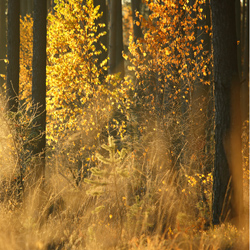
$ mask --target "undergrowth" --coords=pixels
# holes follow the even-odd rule
[[[28,193],[29,177],[32,173],[32,156],[28,155],[30,142],[28,136],[35,114],[23,107],[15,114],[6,113],[2,102],[1,115],[1,162],[1,171],[0,175],[1,189],[0,214],[0,249],[138,249],[247,249],[248,243],[248,224],[240,230],[228,223],[212,228],[211,221],[212,177],[211,173],[202,173],[192,167],[198,159],[194,157],[190,160],[184,158],[179,169],[173,169],[171,162],[164,153],[168,148],[165,142],[164,132],[152,130],[153,136],[146,135],[138,141],[133,140],[133,147],[110,136],[104,137],[104,143],[96,150],[95,158],[91,159],[90,173],[77,186],[74,177],[64,161],[64,168],[60,168],[57,164],[63,164],[57,151],[48,152],[46,176],[46,184],[42,191],[38,207],[37,198],[38,192]],[[249,201],[245,198],[245,208]]]

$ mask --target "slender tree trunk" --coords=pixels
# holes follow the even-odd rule
[[[31,15],[32,15],[33,9],[33,1],[31,0],[21,0],[21,4],[20,8],[21,12],[20,10],[22,17],[23,17],[28,14]]]
[[[106,35],[105,35],[101,37],[100,38],[96,45],[96,49],[102,52],[100,53],[102,54],[98,55],[98,65],[106,59],[107,59],[108,55],[107,50],[104,50],[101,45],[102,43],[108,50],[108,22],[107,11],[108,7],[105,0],[94,0],[94,5],[95,7],[99,5],[100,5],[100,7],[99,12],[103,14],[99,20],[97,20],[96,24],[105,24],[105,27],[98,27],[98,34],[103,33],[101,32],[106,32]]]
[[[7,50],[6,49],[6,34],[7,28],[6,30],[7,24],[5,12],[7,7],[7,2],[6,0],[2,0],[0,3],[0,48],[1,46],[0,53],[0,75],[7,75],[6,74],[6,64],[4,60],[6,57]],[[5,82],[3,77],[1,76],[0,77],[0,91],[4,90],[2,89],[4,82]]]
[[[213,199],[213,224],[215,225],[232,218],[240,216],[242,209],[242,172],[241,149],[241,128],[240,105],[240,92],[239,75],[237,67],[237,42],[236,33],[235,10],[235,0],[211,0],[212,15],[213,35],[214,63],[214,82],[215,104],[215,153],[214,170]],[[232,192],[231,191],[231,183],[232,185]],[[229,198],[232,194],[232,199]]]
[[[47,6],[46,1],[34,0],[34,14],[33,37],[33,66],[32,97],[34,107],[38,106],[38,116],[36,122],[38,127],[34,128],[34,133],[43,135],[37,140],[37,144],[33,151],[34,155],[39,155],[42,163],[37,165],[35,170],[36,174],[35,180],[37,180],[45,175],[45,142],[46,120],[46,20]]]
[[[241,99],[241,104],[242,120],[244,121],[249,120],[249,0],[244,0],[242,5],[242,10],[241,31],[241,36],[240,40],[241,50]]]
[[[132,13],[133,23],[133,29],[134,41],[135,43],[137,39],[141,37],[142,37],[142,33],[140,25],[137,25],[139,21],[140,24],[140,21],[138,17],[136,16],[136,12],[141,10],[140,9],[141,0],[131,0]]]
[[[124,61],[122,57],[123,44],[122,21],[122,17],[121,0],[110,0],[109,10],[110,14],[110,19],[109,40],[109,74],[115,74],[113,73],[121,72],[122,77],[124,74]]]
[[[55,4],[54,0],[47,0],[47,7],[49,12],[53,12],[51,13],[54,14],[54,10]]]
[[[9,98],[8,103],[8,109],[16,113],[18,106],[19,84],[19,58],[20,36],[20,21],[19,17],[20,13],[20,0],[8,0],[8,36],[7,34],[8,40],[8,55],[7,78],[7,97]]]
[[[116,36],[116,72],[120,72],[121,74],[121,78],[125,77],[124,76],[124,60],[122,54],[123,49],[124,51],[123,40],[123,32],[122,13],[122,7],[121,0],[120,0],[118,1],[117,2],[117,13]]]
[[[117,0],[110,0],[109,10],[110,16],[110,20],[109,39],[109,74],[113,74],[115,73],[116,53],[116,31],[117,13]]]

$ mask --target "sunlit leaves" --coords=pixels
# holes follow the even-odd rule
[[[129,47],[130,55],[124,55],[125,59],[130,61],[129,70],[135,72],[135,76],[139,80],[136,87],[139,92],[137,101],[141,102],[142,96],[147,101],[149,110],[152,104],[158,110],[173,109],[183,101],[180,100],[185,99],[187,103],[189,98],[186,90],[180,92],[174,90],[176,85],[179,89],[186,89],[185,85],[190,86],[196,81],[203,82],[203,78],[199,77],[201,73],[205,76],[210,73],[207,66],[209,62],[209,58],[203,54],[203,47],[204,41],[198,43],[196,37],[196,31],[197,27],[202,28],[202,26],[197,26],[199,17],[201,20],[203,10],[199,5],[203,3],[202,1],[196,2],[192,5],[190,3],[182,1],[155,1],[145,0],[146,3],[151,12],[147,20],[137,13],[140,18],[142,28],[144,36],[142,39],[138,39],[136,44],[131,37]]]
[[[77,130],[77,121],[79,114],[81,117],[83,109],[88,109],[88,103],[95,93],[98,84],[100,84],[99,79],[100,74],[107,62],[105,61],[98,67],[96,55],[102,53],[96,50],[95,43],[105,33],[97,34],[97,27],[94,21],[100,17],[98,13],[99,7],[94,8],[92,1],[88,1],[84,6],[81,1],[72,1],[59,1],[55,8],[56,10],[55,15],[49,15],[48,42],[47,52],[48,54],[47,80],[48,90],[48,113],[54,122],[49,123],[49,127],[52,126],[51,131],[57,130],[60,132],[67,130],[73,131]],[[62,124],[58,127],[58,120]],[[55,133],[53,137],[57,137]]]

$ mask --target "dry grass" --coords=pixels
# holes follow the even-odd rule
[[[159,130],[133,146],[137,151],[128,151],[126,157],[116,168],[126,168],[129,173],[127,177],[117,176],[115,183],[111,177],[91,177],[92,180],[104,180],[110,183],[102,189],[103,194],[99,196],[92,196],[87,193],[93,186],[83,182],[77,186],[65,160],[58,152],[51,153],[47,161],[46,184],[44,188],[35,190],[31,193],[27,184],[23,193],[18,182],[18,176],[20,170],[18,162],[21,154],[18,150],[23,145],[16,141],[17,136],[12,126],[13,120],[9,119],[2,109],[0,117],[0,181],[1,185],[0,198],[0,250],[29,249],[33,250],[72,249],[87,249],[91,250],[108,249],[147,250],[182,249],[212,250],[227,249],[248,249],[249,245],[248,231],[248,222],[243,230],[237,229],[229,223],[213,228],[209,225],[211,217],[210,205],[211,201],[211,181],[206,175],[207,181],[203,187],[206,192],[207,201],[209,206],[201,205],[201,186],[199,182],[201,174],[192,168],[197,158],[187,160],[183,159],[181,167],[177,170],[172,169],[173,164],[164,152],[168,150],[163,131]],[[32,175],[32,160],[28,160],[26,167]],[[104,164],[100,162],[95,166],[104,170]],[[248,209],[248,198],[245,198],[245,208]]]

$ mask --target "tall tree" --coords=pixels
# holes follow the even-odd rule
[[[134,40],[136,43],[136,39],[141,37],[142,36],[142,32],[141,30],[139,17],[135,14],[140,11],[141,0],[131,0],[132,13],[133,23],[133,30]]]
[[[122,55],[123,47],[123,43],[122,22],[122,9],[121,0],[110,0],[109,3],[110,20],[109,39],[109,74],[113,74],[119,72],[121,72],[122,77],[124,74],[124,61]]]
[[[41,158],[41,163],[35,167],[36,176],[35,177],[36,180],[45,175],[45,142],[46,120],[46,21],[47,5],[47,1],[34,0],[34,14],[33,37],[33,61],[32,66],[33,70],[32,72],[33,76],[32,85],[32,99],[34,107],[38,106],[38,116],[36,121],[37,125],[35,128],[35,134],[41,134],[41,137],[37,140],[37,144],[33,151],[34,154],[39,154]]]
[[[48,11],[50,11],[52,12],[53,15],[55,11],[54,9],[55,5],[55,1],[53,0],[47,0],[47,3]]]
[[[109,3],[109,10],[110,16],[109,27],[110,32],[109,33],[109,74],[111,74],[115,73],[116,63],[115,65],[116,55],[116,30],[117,12],[117,0],[110,0]]]
[[[241,99],[242,109],[241,107],[242,113],[242,121],[249,120],[249,0],[243,0],[242,2],[241,15],[242,19],[240,21],[241,26],[240,39],[239,38],[241,47],[240,45],[241,53],[240,61],[241,67],[241,93],[242,91]]]
[[[105,24],[105,27],[98,27],[98,31],[97,35],[104,32],[108,33],[108,17],[107,15],[108,7],[105,0],[94,0],[94,5],[96,8],[99,4],[100,7],[99,12],[100,13],[103,15],[97,20],[96,24]],[[103,36],[102,35],[96,45],[96,49],[99,51],[101,51],[101,53],[102,54],[98,55],[98,65],[105,60],[108,56],[107,50],[108,48],[108,36],[106,35]],[[102,45],[106,46],[106,50],[104,49]]]
[[[7,83],[6,88],[7,86],[8,109],[16,113],[18,106],[19,83],[19,58],[20,36],[20,21],[19,17],[20,13],[20,0],[8,0],[8,25],[7,40],[8,38],[7,51],[8,62],[7,71]]]
[[[5,11],[6,13],[6,7],[7,2],[6,0],[2,0],[1,2],[0,0],[0,48],[1,46],[0,53],[0,75],[5,75],[6,73],[6,65],[4,59],[6,59],[6,34],[7,28],[6,30],[7,25]],[[1,90],[4,83],[4,81],[3,77],[0,76],[0,90]]]
[[[239,75],[237,65],[237,43],[236,32],[235,9],[235,0],[212,0],[211,3],[213,31],[214,67],[214,83],[215,105],[215,159],[214,163],[213,206],[213,224],[218,224],[227,219],[240,216],[242,207],[242,174],[241,151],[241,128],[240,105],[240,86]],[[232,199],[229,198],[232,193]]]
[[[32,15],[33,7],[33,1],[31,0],[21,0],[20,13],[22,16],[23,17],[28,14],[31,15]]]
[[[117,67],[116,72],[120,72],[122,74],[119,76],[123,77],[124,75],[124,60],[122,54],[123,49],[124,51],[123,40],[123,32],[122,13],[122,5],[121,0],[120,0],[118,1],[117,2],[117,13],[116,32],[116,69]]]

